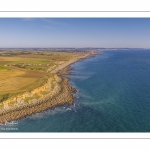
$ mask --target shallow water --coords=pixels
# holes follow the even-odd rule
[[[76,63],[72,65],[71,75],[66,76],[71,79],[70,82],[71,85],[77,88],[77,91],[74,105],[70,106],[64,106],[49,110],[26,117],[22,119],[18,120],[17,130],[14,131],[15,132],[82,132],[150,132],[150,64],[150,50],[117,50],[115,51],[107,51],[103,52],[103,55],[99,54],[91,58],[86,59]],[[13,132],[13,129],[8,131]]]

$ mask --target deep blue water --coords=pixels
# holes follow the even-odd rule
[[[105,51],[96,55],[96,56],[83,60],[72,65],[71,74],[67,76],[71,79],[70,84],[77,88],[76,98],[73,106],[64,106],[38,113],[19,120],[17,128],[19,129],[14,132],[20,131],[18,132],[150,132],[150,50],[117,50],[115,51]]]

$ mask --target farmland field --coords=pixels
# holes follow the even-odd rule
[[[0,53],[0,102],[2,102],[13,96],[29,91],[30,91],[42,85],[46,82],[48,78],[51,74],[51,70],[55,69],[58,65],[76,56],[80,55],[80,53],[74,52],[62,52],[48,51],[28,50],[1,50]],[[47,71],[49,68],[49,72]]]

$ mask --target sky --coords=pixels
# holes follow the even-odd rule
[[[150,48],[150,18],[0,18],[0,48],[38,48],[67,47],[77,48],[90,47],[113,48]]]

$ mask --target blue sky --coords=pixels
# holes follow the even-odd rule
[[[57,47],[104,47],[109,48],[111,47],[116,48],[120,47],[139,48],[150,48],[150,18],[0,18],[0,48],[23,48],[38,47],[42,48]]]

